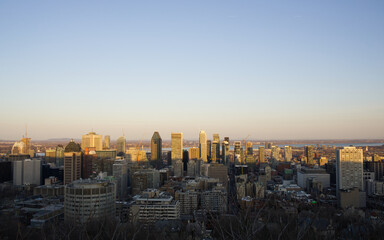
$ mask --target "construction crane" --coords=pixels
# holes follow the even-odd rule
[[[242,140],[244,147],[245,145],[245,141],[251,136],[249,135],[244,139]]]

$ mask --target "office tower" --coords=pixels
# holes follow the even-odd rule
[[[271,155],[272,160],[279,161],[280,161],[280,148],[277,146],[272,146]]]
[[[84,223],[91,221],[103,220],[106,218],[111,220],[115,218],[116,210],[115,211],[116,193],[115,183],[103,180],[88,180],[77,180],[65,186],[64,207],[64,215],[65,221]]]
[[[210,161],[211,159],[212,154],[211,149],[211,142],[212,144],[211,140],[207,140],[207,161]]]
[[[228,166],[230,162],[229,147],[229,142],[225,140],[224,140],[222,144],[222,153],[223,163]]]
[[[218,162],[220,159],[220,150],[219,146],[220,146],[218,141],[213,141],[212,144],[212,150],[211,161],[214,162]]]
[[[214,163],[212,163],[208,168],[208,177],[212,178],[216,178],[220,180],[218,181],[223,184],[226,187],[228,184],[228,167],[222,164]]]
[[[83,179],[87,179],[91,177],[93,172],[93,165],[96,164],[97,160],[97,156],[96,153],[95,148],[85,148],[82,164],[82,177]]]
[[[315,164],[314,159],[314,157],[313,146],[305,146],[304,149],[304,154],[307,160],[307,164],[309,165],[313,165]]]
[[[115,178],[116,186],[116,195],[117,199],[124,199],[127,197],[128,177],[128,168],[126,160],[116,160],[114,164],[113,165],[113,177]]]
[[[362,191],[364,190],[363,185],[363,150],[355,147],[345,147],[342,149],[338,149],[336,152],[336,184],[337,190],[348,190],[357,187]]]
[[[247,142],[246,145],[246,161],[247,165],[254,165],[256,164],[256,160],[254,156],[253,155],[253,143],[251,142]]]
[[[183,134],[181,133],[171,133],[171,155],[172,161],[181,160],[183,159]]]
[[[39,159],[26,159],[24,160],[14,161],[13,164],[13,185],[40,185],[41,183],[41,172],[42,174],[41,165],[41,160]]]
[[[265,148],[263,146],[259,146],[259,163],[265,163]]]
[[[58,145],[56,148],[56,166],[59,167],[63,166],[64,164],[64,149],[63,145]]]
[[[175,160],[172,165],[174,170],[174,176],[177,177],[182,177],[184,172],[183,161],[181,160]]]
[[[235,141],[234,144],[234,153],[236,154],[240,154],[241,145],[241,141]]]
[[[207,137],[205,131],[200,131],[199,136],[199,144],[200,154],[200,158],[205,162],[207,162]]]
[[[97,151],[102,150],[103,150],[102,137],[102,135],[98,135],[94,132],[91,132],[87,134],[82,136],[82,140],[81,147],[82,150],[85,150],[86,147],[92,147],[96,148]]]
[[[198,160],[194,159],[189,159],[187,166],[187,176],[196,176],[196,164],[197,166],[196,161]]]
[[[292,148],[289,146],[285,146],[284,149],[284,158],[285,162],[290,162],[292,159]]]
[[[182,158],[183,166],[183,172],[187,171],[187,166],[189,159],[189,154],[188,150],[183,150],[183,160]]]
[[[107,150],[110,149],[110,137],[111,136],[108,135],[104,136],[104,143],[103,150]]]
[[[131,176],[132,181],[131,182],[132,190],[132,194],[135,195],[140,193],[146,189],[149,188],[159,188],[160,186],[160,171],[155,169],[141,169],[139,170],[133,170]]]
[[[369,170],[370,171],[375,173],[375,180],[379,181],[383,181],[384,179],[384,161],[380,159],[378,155],[376,155],[375,157],[374,155],[373,161],[370,162],[366,162],[367,167]]]
[[[271,142],[265,142],[265,149],[271,149],[272,148],[272,144],[274,143]]]
[[[120,156],[125,156],[126,150],[126,140],[124,136],[122,136],[117,139],[117,155]]]
[[[76,180],[81,178],[81,172],[82,154],[80,145],[71,140],[64,150],[64,184],[68,184]]]
[[[25,150],[26,148],[25,143],[21,141],[17,142],[15,142],[13,146],[12,145],[11,154],[24,154],[26,150]]]
[[[156,189],[148,189],[139,195],[135,198],[135,203],[131,206],[130,213],[132,217],[131,221],[134,223],[154,223],[160,220],[180,220],[180,202],[175,200],[172,196],[165,192],[161,192]]]
[[[159,134],[159,132],[154,132],[154,133],[151,140],[151,160],[152,166],[153,166],[159,169],[160,168],[162,167],[162,140]]]
[[[193,159],[195,160],[199,159],[200,151],[200,149],[198,148],[193,147],[189,149],[189,160]]]
[[[226,142],[230,143],[229,138],[230,137],[224,137],[224,141],[228,141]]]

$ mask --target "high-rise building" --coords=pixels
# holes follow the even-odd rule
[[[207,160],[210,161],[212,156],[211,147],[211,142],[212,144],[211,140],[207,140]]]
[[[117,155],[120,156],[125,156],[126,150],[126,140],[124,136],[122,136],[117,139]]]
[[[72,182],[81,178],[81,172],[82,154],[80,145],[71,140],[64,150],[64,184],[68,184]]]
[[[229,142],[225,140],[224,140],[222,144],[222,155],[223,163],[228,166],[230,162],[229,147]]]
[[[83,179],[87,179],[91,177],[93,173],[93,165],[96,164],[97,159],[97,155],[95,149],[96,148],[85,148],[82,164],[82,174],[81,174]]]
[[[272,146],[271,155],[271,159],[276,161],[280,161],[280,148],[277,146]]]
[[[218,186],[213,189],[208,191],[205,191],[201,193],[201,208],[206,210],[210,212],[221,213],[225,213],[227,210],[227,192],[224,187],[223,187]]]
[[[307,164],[309,165],[313,165],[315,164],[314,159],[314,157],[313,146],[305,146],[304,149],[304,154],[307,160]]]
[[[254,165],[256,164],[256,160],[254,156],[253,155],[253,143],[251,142],[247,142],[246,145],[246,161],[247,165]]]
[[[235,141],[234,144],[234,150],[235,164],[243,164],[244,162],[244,155],[243,148],[241,146],[241,141]]]
[[[77,180],[65,186],[64,207],[64,215],[65,221],[84,223],[88,221],[94,221],[108,219],[113,220],[115,216],[116,189],[114,183],[103,180]]]
[[[265,163],[265,148],[262,146],[260,146],[259,149],[259,163]]]
[[[92,147],[96,148],[97,151],[103,150],[103,148],[102,135],[98,135],[94,132],[91,132],[87,134],[82,136],[82,138],[81,149],[84,150],[88,147],[88,148]]]
[[[110,149],[110,137],[111,136],[108,135],[104,136],[104,144],[103,149],[106,150]]]
[[[200,158],[205,162],[207,162],[207,137],[205,131],[200,131],[199,136],[199,144],[200,154]]]
[[[26,159],[24,160],[14,161],[13,164],[13,184],[16,185],[40,185],[41,183],[42,170],[41,169],[41,160],[39,159]]]
[[[292,148],[289,146],[285,146],[284,149],[284,158],[285,162],[290,162],[292,159]]]
[[[195,160],[199,159],[200,151],[200,149],[199,148],[191,147],[193,148],[189,148],[189,157],[190,161],[191,159]]]
[[[214,163],[212,163],[208,168],[208,176],[211,178],[215,178],[219,179],[219,182],[226,186],[228,185],[228,167],[222,164]]]
[[[197,164],[196,165],[197,160],[195,159],[189,159],[187,166],[187,176],[196,176],[197,172],[196,173],[197,168],[196,170]]]
[[[212,152],[211,161],[214,162],[218,162],[220,159],[220,145],[219,141],[216,141],[216,140],[212,142]]]
[[[229,137],[224,137],[224,141],[227,141],[229,144],[230,140],[229,142]]]
[[[183,159],[183,134],[181,133],[171,133],[171,155],[172,161],[181,160]]]
[[[355,147],[345,147],[342,149],[338,149],[336,152],[336,184],[337,190],[348,190],[354,188],[358,188],[362,191],[364,190],[363,183],[363,150]]]
[[[63,144],[62,146],[61,144],[56,147],[56,166],[59,167],[63,166],[64,164],[64,149]]]
[[[113,177],[115,178],[116,186],[116,195],[118,199],[125,199],[127,195],[128,179],[128,168],[126,160],[116,160],[114,164],[113,165]]]
[[[156,167],[157,168],[161,168],[162,164],[162,140],[159,134],[159,132],[154,132],[154,133],[151,140],[151,160],[152,166]]]
[[[185,174],[182,173],[184,173],[184,169],[183,165],[184,165],[182,160],[175,160],[177,161],[173,161],[172,165],[174,169],[174,176],[177,177],[181,177]]]

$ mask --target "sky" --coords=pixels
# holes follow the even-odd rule
[[[22,138],[27,123],[29,136],[33,140],[55,138],[78,138],[91,131],[116,139],[124,133],[128,140],[149,139],[154,131],[159,131],[163,139],[170,139],[171,132],[184,132],[184,139],[197,139],[201,128],[206,131],[210,140],[213,133],[240,139],[250,135],[249,139],[384,139],[384,0],[324,0],[320,1],[272,0],[195,0],[79,1],[1,0],[0,5],[0,139],[11,140]]]

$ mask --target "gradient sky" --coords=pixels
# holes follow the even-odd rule
[[[116,139],[124,129],[127,139],[149,139],[154,131],[159,131],[163,139],[170,139],[170,132],[184,132],[184,139],[197,139],[200,128],[206,130],[209,140],[216,131],[223,137],[244,138],[249,134],[251,139],[313,139],[384,138],[384,0],[272,1],[243,0],[237,1],[212,0],[76,1],[1,0],[0,8],[0,139],[19,139],[24,133],[24,126],[28,123],[28,135],[34,139],[42,139],[68,137],[78,138],[92,129],[98,133]]]

